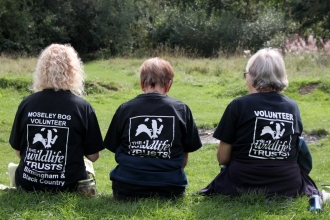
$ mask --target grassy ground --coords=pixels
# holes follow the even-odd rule
[[[315,214],[308,211],[308,197],[302,197],[297,199],[283,198],[265,198],[262,194],[252,195],[245,195],[235,198],[220,196],[209,198],[191,194],[208,184],[219,171],[215,156],[217,144],[210,144],[191,154],[186,171],[189,183],[187,190],[187,196],[176,201],[166,201],[159,199],[147,199],[129,203],[122,203],[114,201],[109,180],[109,171],[116,166],[113,154],[106,150],[102,151],[100,159],[94,163],[97,177],[97,188],[99,195],[93,198],[87,198],[72,194],[25,193],[20,191],[0,192],[0,219],[159,219],[330,219],[330,204],[325,204],[323,213]],[[233,98],[247,94],[243,73],[248,58],[240,57],[225,59],[192,59],[164,57],[173,64],[176,75],[169,95],[187,103],[191,108],[198,127],[211,129],[216,126],[226,106]],[[328,160],[330,147],[328,134],[330,109],[330,63],[320,59],[311,59],[304,57],[291,57],[287,56],[286,61],[290,84],[284,94],[296,100],[300,107],[305,133],[316,135],[323,135],[323,139],[310,145],[313,158],[313,168],[311,176],[319,187],[323,184],[330,184],[330,164]],[[102,134],[105,135],[112,116],[119,105],[141,93],[139,86],[138,71],[143,59],[112,59],[92,62],[84,64],[87,75],[86,90],[88,94],[85,98],[90,102],[95,109],[100,123]],[[36,59],[25,59],[13,60],[0,58],[0,156],[1,160],[0,173],[0,183],[8,185],[7,163],[19,161],[8,143],[9,136],[13,120],[17,107],[21,100],[29,94],[28,87],[31,81],[31,75],[36,63]],[[315,88],[306,94],[299,94],[301,88]]]

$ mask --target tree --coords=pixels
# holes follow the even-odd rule
[[[292,12],[292,17],[301,23],[301,30],[303,33],[306,29],[311,28],[315,31],[321,26],[322,30],[317,30],[321,33],[314,33],[317,35],[323,35],[327,33],[329,36],[330,26],[330,0],[292,0],[291,4]]]
[[[34,28],[32,24],[32,19],[27,8],[26,1],[4,0],[0,0],[0,54],[4,52],[9,53],[17,53],[21,54],[26,51],[27,52],[33,51],[33,47],[31,41],[33,41],[33,37],[31,34]]]
[[[134,0],[98,0],[96,7],[96,16],[93,22],[91,31],[93,38],[93,44],[99,49],[103,49],[103,51],[109,55],[126,55],[131,53],[133,49],[133,42],[131,26],[134,20],[136,13],[134,9]]]

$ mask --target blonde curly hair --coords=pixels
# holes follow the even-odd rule
[[[62,90],[69,90],[77,95],[84,95],[84,83],[85,75],[82,62],[77,53],[71,45],[65,44],[66,45],[58,44],[52,44],[44,49],[41,53],[38,59],[37,65],[33,77],[33,91],[36,92],[41,91],[45,89],[54,89],[55,91]]]

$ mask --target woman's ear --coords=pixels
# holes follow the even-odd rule
[[[172,84],[172,80],[171,80],[166,84],[165,89],[165,93],[168,93],[170,89]]]
[[[140,86],[143,91],[144,91],[144,86],[142,81],[140,81]]]

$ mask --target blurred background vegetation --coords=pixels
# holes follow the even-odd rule
[[[254,52],[262,47],[273,47],[285,49],[285,41],[298,34],[302,38],[306,40],[311,35],[318,40],[317,44],[323,44],[330,36],[330,0],[164,0],[160,1],[152,0],[13,0],[0,0],[0,54],[13,57],[34,56],[51,43],[70,43],[85,60],[98,59],[113,57],[137,57],[156,56],[158,52],[166,50],[174,52],[186,53],[185,55],[191,57],[215,57],[242,54],[245,49]]]

